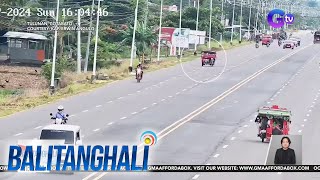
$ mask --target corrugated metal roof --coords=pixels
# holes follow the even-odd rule
[[[33,33],[19,32],[10,31],[8,32],[7,33],[3,35],[3,37],[16,38],[27,39],[42,40],[47,40],[47,38],[45,36],[38,34]]]

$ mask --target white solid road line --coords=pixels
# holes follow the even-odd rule
[[[158,141],[165,137],[172,132],[177,129],[184,124],[188,122],[211,107],[227,97],[228,96],[243,86],[263,73],[276,65],[302,50],[310,46],[311,46],[311,44],[288,54],[274,62],[270,64],[259,70],[243,80],[238,83],[218,96],[184,117],[172,124],[167,127],[157,134],[158,138]],[[93,180],[97,180],[101,178],[105,175],[109,173],[107,172],[103,172],[105,173],[102,173]],[[142,142],[138,147],[140,147],[144,145]],[[137,152],[137,153],[141,153],[143,149],[142,149]],[[87,180],[88,176],[83,179],[83,180]],[[92,174],[88,175],[91,176]]]
[[[198,174],[197,174],[191,179],[198,179],[200,175]]]
[[[34,129],[38,129],[42,127],[43,126],[37,126],[39,127],[35,127]]]
[[[24,134],[22,133],[17,133],[19,134],[15,134],[14,136],[18,136]]]

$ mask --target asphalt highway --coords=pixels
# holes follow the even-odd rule
[[[214,67],[201,67],[199,57],[194,61],[183,63],[185,74],[180,65],[150,73],[145,73],[144,78],[139,85],[133,78],[113,83],[103,88],[39,107],[0,119],[0,141],[15,141],[19,139],[29,139],[38,138],[42,127],[50,123],[48,114],[54,111],[58,105],[63,104],[70,115],[70,124],[81,125],[84,144],[89,144],[93,142],[107,144],[140,144],[139,139],[142,132],[146,130],[152,130],[158,134],[159,141],[150,151],[150,164],[264,164],[268,148],[268,143],[262,143],[257,136],[257,128],[253,121],[257,108],[264,105],[277,104],[291,109],[293,113],[293,121],[291,134],[303,134],[303,160],[305,164],[319,164],[320,159],[318,154],[320,146],[316,146],[319,124],[315,116],[319,108],[317,99],[320,94],[320,87],[318,83],[319,64],[318,66],[319,47],[312,44],[312,36],[310,32],[298,32],[302,39],[302,46],[294,49],[283,49],[274,42],[269,48],[265,47],[255,48],[254,44],[226,51],[226,57],[224,52],[218,52],[218,58]],[[193,179],[254,179],[258,174],[260,179],[291,179],[312,178],[312,174],[297,175],[272,173],[239,173],[113,173],[76,173],[72,175],[65,175],[34,173],[1,173],[0,179],[62,179],[110,179],[114,180],[137,179],[180,179],[184,180]],[[196,82],[186,77],[185,73],[196,81],[208,81],[217,78],[215,81],[206,83]],[[224,70],[223,74],[219,75]]]

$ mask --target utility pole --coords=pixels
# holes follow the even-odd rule
[[[241,13],[240,20],[240,39],[239,43],[241,43],[242,39],[242,20],[243,6],[243,0],[241,0],[241,10],[240,15]]]
[[[137,24],[138,8],[139,0],[136,1],[135,15],[134,26],[133,33],[132,42],[131,53],[130,64],[129,68],[129,72],[132,73],[133,69],[133,59],[134,55],[135,41],[136,28]]]
[[[260,8],[260,3],[259,3],[256,15],[255,29],[255,36],[256,38],[258,27],[258,16]]]
[[[86,73],[88,69],[89,54],[90,50],[91,39],[92,31],[91,32],[92,24],[92,14],[94,7],[94,0],[92,0],[92,4],[90,16],[90,23],[88,35],[87,47],[86,52],[85,63],[84,72]]]
[[[144,27],[146,28],[147,27],[148,13],[148,7],[149,9],[148,4],[148,0],[146,0],[146,13],[144,21]]]
[[[231,39],[231,44],[233,41],[234,27],[234,21],[235,7],[235,0],[234,1],[233,5],[233,9],[232,22],[232,26]]]
[[[55,91],[54,81],[55,77],[54,78],[55,74],[55,67],[56,57],[57,41],[57,28],[55,29],[54,42],[53,54],[52,65],[51,79],[50,90],[52,95]],[[59,0],[57,0],[56,17],[56,23],[58,26],[59,12],[59,2],[60,4]]]
[[[79,27],[78,31],[77,44],[77,73],[80,74],[81,72],[81,33],[80,28],[81,24],[80,19],[80,9],[78,9],[78,29]]]
[[[210,22],[209,27],[209,37],[208,50],[211,50],[211,38],[212,24],[212,6],[213,2],[212,1],[214,0],[210,0],[210,16],[209,14],[210,18],[209,24]]]
[[[181,36],[181,30],[182,26],[181,28],[182,24],[181,26],[182,22],[182,0],[180,0],[180,12],[179,25],[179,29],[180,33],[179,31],[179,36]],[[179,42],[179,57],[181,57],[181,47]]]
[[[221,5],[221,21],[223,24],[223,28],[225,28],[225,22],[223,10],[224,8],[224,0],[221,0],[222,4]],[[220,35],[220,42],[222,45],[223,34],[222,32]]]
[[[97,19],[96,27],[95,40],[94,56],[93,68],[92,79],[93,80],[97,79],[96,78],[96,69],[97,53],[97,49],[98,39],[99,21],[100,13],[102,13],[100,9],[100,2],[103,0],[98,0],[98,4]]]
[[[199,12],[200,6],[199,1],[201,0],[197,0],[197,13],[196,28],[196,33],[197,33],[198,33],[198,29],[199,19]],[[198,39],[199,41],[198,36],[197,34],[196,34],[195,49],[195,54],[197,50]]]
[[[163,0],[159,0],[161,1],[160,4],[161,2],[160,9],[160,18],[159,27],[158,42],[158,49],[157,60],[159,63],[160,59],[161,43],[161,37],[162,31],[161,33],[162,25],[162,20],[163,4]]]
[[[250,7],[249,18],[248,29],[248,33],[250,39],[251,37],[251,30],[250,32],[251,26],[251,21],[252,7],[252,0],[250,2]]]

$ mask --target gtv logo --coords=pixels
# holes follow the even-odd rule
[[[284,14],[286,13],[282,10],[278,9],[273,9],[275,10],[270,11],[267,17],[267,22],[268,20],[269,25],[275,28],[281,28],[285,23],[289,24],[293,24],[294,20],[294,15],[292,14]],[[275,15],[280,15],[278,16],[280,17],[276,18],[276,22],[273,21],[274,14]]]

